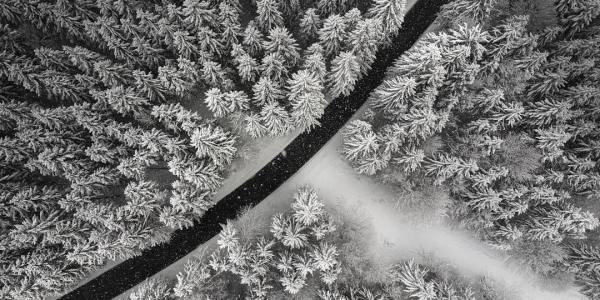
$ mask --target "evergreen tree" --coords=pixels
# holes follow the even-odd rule
[[[295,66],[298,62],[300,58],[299,49],[298,45],[295,40],[289,32],[285,28],[279,27],[275,27],[269,31],[269,36],[268,34],[267,39],[263,44],[263,48],[267,53],[276,54],[282,57],[284,61],[286,66]]]
[[[197,40],[199,43],[199,48],[200,50],[215,56],[219,57],[223,55],[223,50],[224,46],[218,38],[218,35],[213,30],[206,26],[201,26],[196,29],[197,33],[196,32]]]
[[[327,56],[336,56],[341,49],[342,45],[346,38],[347,32],[346,33],[347,27],[346,20],[342,16],[338,15],[332,15],[324,20],[323,26],[319,29],[318,33],[320,42],[324,49]]]
[[[328,78],[331,96],[335,98],[341,95],[348,96],[353,89],[360,74],[360,66],[356,57],[351,52],[341,52],[332,62],[332,68]]]
[[[209,125],[194,130],[190,138],[190,142],[196,149],[196,155],[199,157],[208,157],[212,160],[214,164],[221,168],[229,164],[233,158],[233,157],[236,152],[236,148],[234,146],[236,140],[220,127],[214,127]]]
[[[129,296],[129,300],[158,300],[167,299],[170,294],[170,288],[168,287],[168,283],[163,280],[157,279],[147,279],[136,288]]]
[[[343,152],[347,159],[354,161],[358,160],[359,158],[371,156],[376,154],[380,147],[380,142],[377,138],[377,135],[372,130],[372,126],[368,123],[360,120],[356,120],[351,122],[349,126],[344,129],[344,145]]]
[[[184,17],[183,22],[189,26],[188,30],[196,30],[204,26],[209,26],[214,25],[217,21],[217,16],[214,8],[211,8],[209,1],[198,1],[186,0],[183,2],[182,13]]]
[[[271,53],[263,57],[261,67],[262,72],[260,77],[265,77],[270,79],[276,82],[281,82],[284,77],[288,73],[288,69],[286,68],[284,58],[280,54],[276,53]]]
[[[247,54],[243,54],[242,56],[238,58],[238,65],[237,67],[239,74],[243,81],[252,82],[256,81],[256,77],[258,76],[259,71],[259,67],[257,62],[254,58]]]
[[[307,53],[308,56],[305,58],[302,66],[304,69],[309,71],[316,75],[319,80],[323,82],[327,73],[325,62],[323,55],[322,47],[318,44],[314,44],[310,47],[319,48],[312,53]]]
[[[489,18],[493,10],[497,5],[499,1],[493,0],[478,1],[468,0],[462,0],[456,1],[444,5],[441,10],[440,15],[437,21],[441,24],[451,23],[455,24],[474,21],[480,23]]]
[[[315,8],[310,8],[305,11],[303,16],[300,21],[300,31],[303,37],[307,40],[311,40],[317,37],[318,32],[322,25],[320,17]]]
[[[244,116],[243,121],[243,129],[246,134],[253,138],[257,138],[261,137],[265,134],[266,130],[265,126],[261,123],[261,119],[259,115],[254,113],[248,113],[250,114]]]
[[[146,98],[141,97],[135,92],[133,88],[125,88],[122,86],[118,86],[104,91],[91,91],[92,95],[96,101],[106,103],[117,112],[123,115],[127,115],[131,113],[135,116],[141,116],[146,112],[149,102]]]
[[[211,112],[217,117],[223,117],[230,113],[230,107],[226,101],[225,101],[223,93],[217,88],[212,88],[206,92],[205,98],[205,102]]]
[[[277,101],[283,99],[284,94],[279,85],[267,77],[261,77],[256,84],[252,87],[253,93],[253,98],[254,103],[260,106],[263,106],[269,103],[277,103]]]
[[[292,110],[291,116],[295,125],[299,128],[311,130],[310,129],[321,124],[318,120],[324,112],[325,107],[327,103],[322,93],[306,93],[299,96],[291,102]]]
[[[300,7],[300,1],[298,0],[281,0],[283,1],[279,1],[279,7],[284,15],[288,18],[292,19],[296,17],[297,17]]]
[[[314,73],[310,72],[307,70],[300,70],[292,75],[292,77],[287,81],[288,98],[292,103],[297,100],[303,95],[308,94],[313,95],[317,94],[321,94],[323,88],[319,80]],[[322,98],[324,96],[317,96]]]
[[[269,136],[279,136],[285,134],[290,130],[291,126],[291,120],[289,115],[285,109],[275,102],[267,102],[263,107],[260,113],[262,122],[266,128],[266,131]]]
[[[279,11],[278,4],[275,0],[257,0],[256,4],[257,6],[257,11],[256,22],[259,28],[264,32],[268,32],[276,27],[283,27],[283,18],[281,12]]]
[[[205,61],[202,67],[201,73],[201,77],[205,83],[211,87],[223,86],[224,88],[229,89],[232,87],[231,81],[227,76],[223,67],[220,63],[212,61]]]
[[[219,6],[219,20],[221,27],[221,42],[226,48],[230,48],[234,44],[238,44],[238,37],[242,35],[241,25],[239,21],[239,11],[232,6],[227,3],[221,3]]]
[[[325,16],[337,13],[341,13],[347,9],[348,1],[349,0],[319,0],[317,4],[317,7],[320,13],[320,14]]]
[[[362,75],[367,74],[371,67],[371,65],[374,61],[376,57],[376,53],[381,42],[385,38],[380,21],[377,19],[365,19],[357,22],[356,27],[353,31],[351,31],[348,38],[349,40],[348,44],[352,49],[353,54],[358,58]]]
[[[368,14],[369,16],[374,18],[380,20],[383,27],[384,33],[387,35],[392,35],[396,34],[401,27],[404,20],[404,16],[406,3],[406,0],[374,0],[374,5],[369,9]]]
[[[244,31],[242,44],[246,47],[246,49],[251,55],[256,56],[261,52],[263,48],[264,38],[263,34],[260,32],[252,19],[247,26]]]

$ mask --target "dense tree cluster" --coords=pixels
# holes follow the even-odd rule
[[[344,155],[360,173],[394,178],[403,185],[417,187],[424,182],[447,186],[454,200],[449,214],[468,228],[476,231],[491,244],[506,250],[528,241],[532,245],[542,242],[555,243],[585,238],[587,232],[599,226],[597,217],[575,205],[575,201],[598,198],[600,194],[599,140],[598,115],[600,92],[598,88],[600,52],[597,20],[600,13],[598,1],[556,1],[555,6],[558,23],[533,33],[528,28],[528,16],[515,15],[498,5],[503,1],[456,0],[447,5],[441,14],[440,23],[446,25],[442,31],[428,34],[388,69],[386,80],[370,95],[370,109],[361,120],[353,121],[344,131]]]
[[[326,104],[325,95],[348,94],[373,61],[377,50],[388,36],[381,33],[382,20],[393,21],[395,25],[387,34],[393,34],[402,21],[404,2],[397,0],[377,1],[372,7],[352,1],[291,1],[259,0],[255,3],[232,1],[66,1],[6,0],[0,6],[0,299],[40,298],[63,290],[108,260],[128,258],[153,245],[167,241],[172,230],[189,226],[213,205],[212,194],[219,188],[225,172],[236,154],[239,141],[230,131],[238,130],[251,138],[282,135],[295,128],[307,129],[317,125]]]

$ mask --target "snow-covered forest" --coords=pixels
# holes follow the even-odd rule
[[[84,299],[68,294],[116,264],[168,243],[179,230],[194,228],[218,202],[261,168],[278,162],[274,158],[302,160],[304,167],[279,186],[259,185],[269,196],[255,207],[237,206],[237,218],[221,224],[220,233],[177,262],[144,281],[124,276],[131,289],[113,290],[120,299],[420,299],[600,299],[600,0],[337,0],[0,0],[0,299]],[[359,100],[366,101],[342,128],[324,128],[330,103],[369,94]],[[314,156],[290,157],[284,149],[299,136],[309,139],[320,131],[333,131]],[[436,20],[427,28],[415,29],[417,18],[426,13]],[[416,43],[397,38],[408,29],[417,32]],[[395,59],[391,65],[376,65],[385,56]],[[458,253],[474,258],[470,266]],[[364,82],[379,73],[380,82]]]

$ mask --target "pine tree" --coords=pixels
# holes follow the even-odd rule
[[[242,91],[231,91],[226,93],[225,93],[223,97],[224,101],[228,104],[229,111],[234,112],[245,111],[249,109],[249,103],[250,101],[248,96]]]
[[[394,78],[385,80],[382,85],[376,88],[373,94],[372,108],[381,108],[388,110],[402,111],[407,107],[409,99],[416,94],[417,84],[413,78],[399,76]]]
[[[193,88],[194,84],[198,82],[198,76],[195,63],[185,59],[179,59],[178,66],[169,65],[158,68],[158,78],[163,86],[171,93],[181,96]]]
[[[312,73],[317,77],[319,81],[324,82],[327,71],[325,63],[325,60],[323,56],[322,48],[317,44],[312,45],[321,48],[321,51],[316,51],[308,55],[304,60],[302,67],[306,70]]]
[[[285,109],[275,102],[267,102],[263,107],[260,113],[262,122],[266,128],[266,131],[269,136],[279,136],[285,134],[290,130],[291,126],[291,120],[289,115]]]
[[[478,0],[459,0],[461,1],[456,1],[443,5],[439,17],[436,21],[443,25],[447,23],[451,23],[456,24],[473,21],[480,23],[489,18],[493,10],[498,3],[498,0],[486,0],[482,1]]]
[[[196,155],[199,157],[209,157],[213,162],[213,163],[219,167],[227,166],[231,161],[237,150],[234,146],[235,142],[235,138],[221,128],[208,125],[197,129],[192,134],[190,140],[191,145],[196,148]]]
[[[254,58],[247,54],[243,54],[242,56],[238,58],[238,65],[237,67],[239,74],[243,81],[250,82],[254,82],[259,72],[259,67],[257,62]]]
[[[351,52],[341,52],[332,62],[332,68],[328,78],[331,96],[335,98],[341,95],[348,96],[353,89],[360,74],[360,66],[356,57]]]
[[[264,50],[268,53],[273,53],[281,56],[284,61],[286,66],[295,66],[298,62],[300,58],[299,47],[292,35],[288,32],[286,28],[280,27],[276,27],[270,30],[266,40],[263,44]]]
[[[173,157],[168,163],[169,171],[183,181],[191,184],[197,189],[213,192],[217,190],[220,186],[220,182],[222,179],[219,175],[217,165],[203,161],[195,157],[190,156],[186,157]],[[192,142],[198,153],[197,156],[202,157],[212,155],[219,155],[222,153],[216,153],[222,150],[227,151],[227,149],[220,149],[218,143],[223,143],[228,142],[223,140],[217,141],[223,137],[215,135],[205,136],[212,134],[209,128],[205,127],[197,130],[194,134],[197,135]],[[169,216],[169,219],[178,220],[180,218],[191,221],[195,216],[188,211],[182,210],[183,206],[180,205],[170,210],[165,216]],[[176,216],[179,212],[182,216]]]
[[[259,28],[264,32],[268,32],[272,29],[276,27],[283,27],[283,18],[281,13],[278,8],[278,3],[274,0],[257,0],[256,4],[257,6],[257,11],[256,22]]]
[[[558,0],[555,5],[561,22],[571,35],[573,35],[590,25],[595,18],[600,14],[600,4],[595,1],[580,1]]]
[[[224,70],[222,65],[220,63],[212,61],[205,61],[202,67],[201,73],[201,77],[206,84],[212,87],[222,86],[227,89],[231,88],[232,83],[231,83]]]
[[[309,130],[321,123],[317,120],[323,115],[327,102],[321,92],[317,93],[307,93],[299,95],[295,100],[291,100],[292,110],[291,116],[295,125],[299,128],[306,130]]]
[[[210,3],[207,1],[199,1],[185,0],[183,3],[182,13],[184,17],[183,22],[189,27],[188,29],[193,31],[194,30],[202,27],[203,26],[209,26],[214,25],[217,21],[217,16],[214,8],[210,8]]]
[[[412,297],[424,300],[436,299],[437,297],[434,283],[426,281],[426,277],[429,271],[421,266],[415,264],[413,260],[410,260],[398,267],[399,270],[393,273],[394,278],[401,282],[404,286],[404,291]]]
[[[222,56],[224,47],[220,40],[218,39],[218,35],[213,30],[206,26],[201,26],[196,29],[197,33],[196,32],[197,40],[199,43],[199,49],[206,52],[210,54],[218,57]]]
[[[288,69],[284,66],[286,65],[283,57],[277,53],[271,53],[263,57],[261,67],[262,72],[261,75],[262,77],[266,77],[276,82],[281,82],[286,74],[287,76]]]
[[[265,134],[266,130],[265,126],[261,123],[261,119],[259,115],[254,113],[250,113],[246,115],[245,115],[243,119],[243,129],[246,134],[253,138],[259,138],[263,136]]]
[[[343,139],[344,146],[342,151],[346,158],[352,161],[354,161],[371,156],[376,154],[380,147],[380,142],[379,142],[376,134],[372,130],[372,126],[368,123],[360,120],[356,120],[351,122],[349,126],[345,128]]]
[[[352,48],[353,53],[359,60],[361,75],[367,74],[371,67],[371,64],[374,62],[378,48],[385,36],[383,32],[381,24],[378,19],[366,19],[358,21],[354,30],[350,32],[348,39],[349,39],[348,45]]]
[[[312,95],[323,98],[322,93],[323,86],[315,74],[306,70],[300,70],[292,75],[292,77],[288,80],[287,85],[287,91],[288,89],[287,97],[292,103],[298,100],[299,97],[306,94]]]
[[[270,103],[277,103],[277,101],[283,99],[284,94],[279,85],[267,77],[261,77],[252,87],[253,95],[252,99],[256,105],[263,106]]]
[[[338,15],[333,15],[324,20],[323,26],[319,29],[318,33],[320,42],[324,49],[327,56],[336,56],[341,49],[342,44],[346,39],[347,31],[347,25],[345,20],[342,16]]]
[[[238,38],[242,33],[241,25],[239,19],[239,12],[232,6],[227,3],[221,3],[219,6],[219,21],[221,25],[221,42],[226,48],[230,48],[234,44],[238,44]]]
[[[317,37],[318,32],[322,25],[320,17],[315,8],[308,8],[304,13],[300,21],[300,31],[304,39],[309,41]]]
[[[407,148],[402,155],[394,159],[395,163],[401,164],[405,172],[411,172],[415,171],[420,168],[424,160],[425,156],[423,150],[419,149],[411,148]]]
[[[147,99],[139,96],[133,88],[125,88],[122,86],[118,86],[107,90],[101,91],[91,91],[92,96],[99,102],[105,102],[112,108],[119,113],[123,115],[127,115],[131,113],[135,116],[139,116],[147,112],[147,108],[150,103]]]
[[[542,149],[545,153],[545,160],[553,160],[561,156],[562,156],[564,144],[571,138],[571,135],[565,132],[563,127],[553,127],[555,128],[543,129],[536,129],[537,136],[536,138],[538,143],[537,147]]]
[[[256,56],[261,52],[263,48],[264,38],[263,34],[256,27],[253,20],[248,23],[248,24],[244,31],[242,44],[246,47],[246,49],[251,55]]]
[[[317,2],[317,7],[320,13],[320,14],[325,16],[337,13],[341,13],[347,9],[348,1],[349,0],[319,0],[318,4]]]
[[[230,107],[226,101],[224,100],[224,96],[222,92],[217,88],[212,88],[206,92],[205,98],[205,102],[211,112],[218,118],[223,117],[230,113]]]
[[[132,292],[129,296],[129,300],[160,300],[167,299],[170,295],[170,289],[168,286],[168,282],[160,279],[148,279],[137,286],[136,290]]]
[[[293,20],[297,16],[300,9],[300,0],[281,0],[283,1],[279,1],[279,7],[284,15],[288,18]]]
[[[324,213],[323,207],[325,206],[320,202],[318,198],[315,190],[308,187],[305,187],[298,190],[294,196],[294,201],[292,204],[293,215],[296,221],[306,226],[310,226],[318,222]]]
[[[374,5],[369,9],[368,14],[369,16],[379,20],[382,24],[385,35],[392,35],[396,34],[401,27],[404,20],[404,16],[406,3],[406,0],[374,0]]]
[[[197,46],[197,43],[195,39],[189,32],[185,31],[176,31],[173,35],[174,45],[177,50],[178,54],[182,57],[189,60],[195,60],[198,56],[199,50]]]
[[[425,169],[428,174],[431,174],[437,177],[436,183],[441,183],[448,179],[452,178],[456,176],[460,178],[464,177],[468,178],[475,172],[479,170],[479,168],[476,162],[472,160],[466,161],[462,159],[445,154],[441,154],[431,158],[426,158],[425,163]]]
[[[146,96],[150,100],[154,102],[161,102],[166,100],[167,94],[166,88],[161,84],[161,81],[156,78],[151,74],[142,71],[134,70],[132,74],[135,82],[134,84],[136,88],[141,94]]]

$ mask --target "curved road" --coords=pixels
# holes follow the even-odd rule
[[[222,223],[234,218],[239,208],[246,206],[254,206],[270,194],[295,173],[324,145],[331,139],[363,104],[372,90],[380,84],[384,77],[387,67],[391,65],[394,59],[410,48],[433,21],[438,10],[447,0],[418,0],[407,13],[404,20],[405,26],[394,40],[392,46],[379,52],[376,60],[370,73],[357,83],[355,90],[350,96],[338,98],[328,105],[321,120],[321,126],[309,132],[303,133],[294,140],[278,155],[254,176],[220,201],[205,214],[193,227],[176,231],[169,242],[146,250],[141,255],[125,261],[114,267],[60,298],[61,299],[109,299],[115,297],[178,260],[220,232]]]

